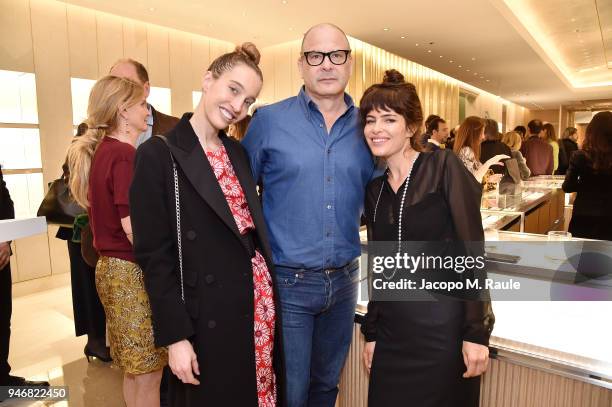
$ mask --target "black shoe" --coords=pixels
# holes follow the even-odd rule
[[[50,385],[48,381],[31,381],[19,376],[9,376],[8,379],[6,386],[46,386],[48,387]]]
[[[87,357],[88,363],[90,362],[90,358],[96,358],[103,362],[107,362],[107,363],[112,361],[112,359],[110,355],[110,349],[107,347],[105,347],[103,352],[98,353],[93,351],[87,346],[85,346],[84,351],[85,356]]]

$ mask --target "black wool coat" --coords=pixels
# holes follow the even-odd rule
[[[184,384],[171,374],[169,397],[171,406],[258,406],[254,348],[254,307],[253,274],[248,247],[240,236],[232,214],[198,139],[189,122],[191,114],[185,114],[177,125],[166,134],[168,145],[155,136],[139,147],[136,155],[134,175],[130,191],[130,213],[134,237],[135,256],[144,273],[145,286],[151,303],[156,346],[167,346],[183,339],[190,339],[197,355],[200,373],[198,386]],[[263,215],[247,157],[241,145],[221,132],[220,136],[245,194],[255,226],[259,250],[266,260],[274,282],[273,267]],[[278,406],[284,406],[284,380],[279,297],[274,286],[276,309],[275,343],[273,355],[279,401]],[[180,214],[182,243],[184,303],[181,297],[173,171],[170,150],[177,164],[180,195]]]

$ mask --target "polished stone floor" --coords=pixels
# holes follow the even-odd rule
[[[58,402],[45,401],[37,402],[15,401],[3,402],[1,406],[36,406],[73,407],[124,406],[121,389],[122,375],[120,371],[109,364],[94,360],[88,363],[83,353],[86,337],[75,337],[72,313],[71,291],[68,279],[64,276],[54,284],[55,288],[29,293],[30,289],[26,283],[18,283],[14,287],[12,330],[9,361],[12,367],[12,374],[26,377],[32,379],[49,380],[52,385],[69,387],[69,400]]]

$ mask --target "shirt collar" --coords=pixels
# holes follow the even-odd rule
[[[439,147],[440,147],[441,143],[440,143],[437,141],[431,138],[430,139],[429,137],[428,142],[434,144]]]
[[[300,90],[298,97],[303,107],[306,111],[306,114],[309,116],[312,111],[319,111],[319,110],[316,104],[308,94],[305,90],[305,86],[303,85]],[[354,108],[354,102],[352,98],[348,93],[344,92],[344,101],[347,107],[347,112]]]
[[[152,107],[149,103],[148,105],[147,103],[149,115],[147,117],[147,125],[149,126],[153,126],[154,119],[153,118],[152,111]]]

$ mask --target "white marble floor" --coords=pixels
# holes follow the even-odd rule
[[[26,377],[32,379],[49,380],[52,385],[69,387],[69,401],[53,402],[13,401],[1,403],[5,406],[36,406],[73,407],[124,406],[121,389],[122,381],[122,372],[108,364],[95,360],[88,363],[83,353],[86,337],[75,337],[74,332],[71,292],[69,281],[64,276],[58,287],[42,291],[27,294],[28,290],[18,283],[14,288],[11,342],[9,360],[12,367],[12,374]]]

